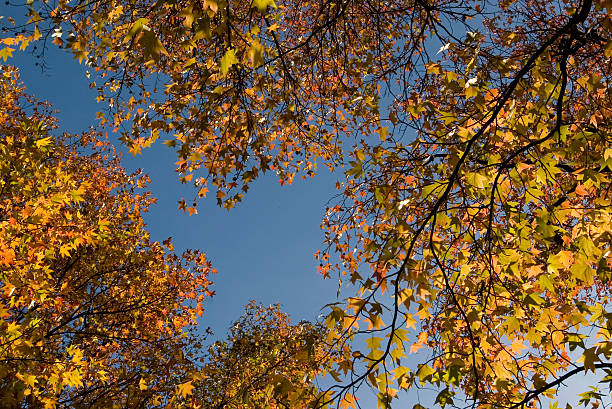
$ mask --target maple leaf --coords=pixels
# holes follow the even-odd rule
[[[225,52],[225,53],[220,62],[220,71],[222,76],[226,76],[229,70],[234,64],[238,63],[238,61],[236,57],[236,52],[234,49],[230,49]]]
[[[410,348],[409,353],[411,354],[416,353],[425,346],[420,343],[415,343],[410,346]]]
[[[525,349],[528,347],[523,344],[522,340],[518,339],[514,339],[512,342],[511,347],[513,351],[519,354],[523,352],[521,351]]]
[[[0,58],[2,58],[5,63],[9,57],[10,59],[13,55],[12,54],[15,49],[9,47],[5,47],[1,50],[0,51]]]
[[[340,407],[343,409],[347,409],[351,408],[355,409],[357,404],[357,398],[356,398],[352,395],[348,393],[346,393],[340,402]]]
[[[188,381],[177,386],[177,389],[180,396],[185,397],[191,395],[194,388],[193,384],[192,386],[192,381]]]

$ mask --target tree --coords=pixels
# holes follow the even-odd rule
[[[326,331],[324,327],[307,322],[291,325],[287,314],[283,313],[278,305],[265,307],[252,302],[245,307],[245,314],[231,326],[227,340],[216,342],[209,347],[208,353],[205,357],[206,363],[193,377],[193,401],[205,408],[250,408],[255,407],[284,408],[311,407],[326,396],[314,386],[313,380],[333,363],[337,354],[331,354],[326,341]]]
[[[52,408],[61,407],[162,407],[175,398],[176,387],[185,381],[194,367],[194,353],[198,352],[202,336],[194,332],[197,317],[202,313],[201,300],[210,294],[208,276],[212,269],[203,254],[189,250],[181,257],[173,253],[170,240],[163,244],[150,241],[141,215],[154,200],[143,188],[147,182],[146,175],[128,174],[120,165],[119,158],[100,135],[92,132],[79,136],[54,136],[55,122],[48,107],[25,95],[19,86],[16,70],[3,66],[0,76],[0,284],[0,401],[2,407]]]
[[[347,352],[336,370],[352,373],[348,383],[333,389],[336,402],[341,403],[352,389],[366,383],[379,391],[379,405],[387,407],[401,390],[429,386],[439,390],[435,404],[514,408],[535,406],[555,397],[559,384],[599,369],[607,385],[612,380],[610,301],[610,226],[611,112],[612,4],[607,0],[558,1],[504,0],[493,2],[438,0],[287,2],[217,0],[152,2],[114,0],[73,6],[65,2],[32,4],[30,31],[4,41],[9,46],[49,32],[49,27],[73,34],[63,43],[101,73],[96,85],[110,109],[106,120],[123,130],[123,139],[136,152],[166,132],[173,135],[167,144],[177,149],[182,182],[192,181],[201,197],[206,194],[206,182],[216,186],[218,203],[230,207],[239,201],[252,179],[271,169],[286,183],[298,172],[313,174],[318,160],[333,168],[347,166],[338,204],[329,208],[323,224],[329,247],[319,254],[323,275],[336,274],[356,287],[343,308],[333,306],[327,321],[339,346],[352,338],[368,337],[367,350]],[[432,355],[416,367],[405,356],[427,346]],[[603,393],[595,389],[582,395],[582,402],[597,405]],[[150,86],[156,78],[166,85],[162,92]]]
[[[379,402],[385,407],[400,389],[430,385],[439,390],[435,404],[514,408],[545,404],[546,398],[556,399],[557,387],[573,377],[590,376],[594,387],[598,379],[588,373],[603,368],[604,384],[611,381],[610,248],[610,101],[609,16],[602,6],[587,1],[576,4],[543,4],[539,2],[500,2],[494,16],[473,6],[462,13],[436,5],[429,11],[434,35],[441,33],[441,60],[428,59],[422,79],[403,88],[389,109],[390,141],[357,149],[344,187],[344,201],[325,219],[329,242],[340,254],[341,263],[322,267],[334,269],[357,285],[362,296],[349,298],[343,321],[361,322],[361,331],[371,335],[367,352],[363,351],[361,371],[351,386],[367,381],[379,390]],[[478,20],[464,37],[443,36],[443,20],[462,16]],[[426,346],[432,353],[425,362],[407,369],[404,354]],[[598,405],[605,392],[598,389],[582,391],[581,403]],[[363,277],[363,264],[369,264],[371,273]],[[412,334],[405,331],[418,326]]]

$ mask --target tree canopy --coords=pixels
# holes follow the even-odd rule
[[[187,379],[194,367],[195,353],[200,349],[201,335],[195,333],[196,317],[202,313],[201,299],[210,294],[208,277],[211,267],[201,252],[190,251],[180,256],[173,253],[171,242],[159,243],[150,241],[142,219],[153,198],[142,189],[148,182],[143,175],[126,174],[113,150],[96,132],[77,136],[53,136],[55,124],[48,107],[25,95],[18,86],[15,70],[5,69],[0,74],[0,167],[2,174],[0,193],[0,329],[0,404],[4,407],[54,408],[59,407],[163,407],[175,396],[175,387]]]
[[[325,326],[304,322],[292,326],[287,315],[283,313],[278,305],[264,307],[253,302],[245,306],[245,314],[232,325],[226,341],[218,341],[211,345],[206,356],[206,364],[193,377],[193,400],[206,408],[230,408],[243,409],[255,407],[285,408],[304,407],[315,407],[323,396],[313,382],[316,376],[332,365],[337,355],[328,347]]]
[[[100,115],[102,124],[112,126],[135,154],[161,137],[176,151],[181,182],[194,184],[194,205],[179,205],[192,214],[211,184],[220,205],[230,208],[240,201],[252,181],[266,172],[275,172],[287,184],[297,175],[313,176],[322,165],[339,171],[339,195],[322,222],[327,244],[318,254],[323,276],[336,275],[353,290],[346,299],[329,307],[327,339],[341,355],[330,372],[339,380],[317,404],[357,405],[354,389],[366,384],[378,391],[379,406],[389,407],[404,389],[434,388],[437,392],[435,405],[514,408],[540,406],[556,400],[558,387],[586,373],[594,388],[581,394],[581,403],[601,405],[606,393],[595,387],[600,380],[607,389],[612,382],[610,288],[612,278],[610,188],[612,161],[612,3],[607,0],[484,0],[303,1],[241,0],[116,0],[80,2],[64,1],[28,2],[30,22],[6,26],[12,34],[3,41],[5,59],[17,47],[49,37],[99,73],[92,84],[108,110]]]

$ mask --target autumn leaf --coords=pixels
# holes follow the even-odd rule
[[[1,51],[0,49],[0,58],[2,58],[4,62],[6,62],[8,58],[12,58],[13,57],[12,53],[16,50],[13,48],[8,47],[4,47]]]
[[[352,395],[348,393],[346,393],[340,402],[340,407],[343,409],[347,409],[351,408],[355,409],[357,404],[357,399]]]
[[[253,4],[260,12],[264,12],[269,8],[267,7],[277,8],[276,4],[275,4],[274,0],[253,0]]]
[[[226,76],[229,70],[234,64],[238,63],[238,61],[235,54],[235,49],[230,49],[225,52],[225,53],[221,60],[220,65],[220,72],[223,77]]]
[[[177,389],[180,396],[185,397],[191,395],[194,388],[193,384],[192,386],[192,381],[188,381],[177,386]]]

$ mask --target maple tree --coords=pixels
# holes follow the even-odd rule
[[[67,407],[163,407],[176,398],[176,388],[192,370],[201,336],[194,332],[196,319],[202,312],[201,300],[210,293],[208,277],[212,269],[203,255],[193,250],[176,256],[169,240],[163,244],[150,241],[141,216],[154,199],[143,189],[148,181],[146,175],[128,174],[121,166],[118,157],[103,138],[91,131],[80,136],[54,135],[55,123],[49,107],[27,96],[18,85],[16,70],[3,66],[0,78],[0,406],[8,407],[48,408]]]
[[[331,351],[326,341],[326,331],[323,326],[304,321],[292,326],[287,315],[283,313],[278,305],[264,306],[252,302],[245,307],[245,314],[231,326],[226,340],[213,343],[204,358],[206,362],[204,366],[193,374],[189,392],[192,403],[207,408],[291,408],[316,406],[316,402],[321,401],[326,395],[313,384],[315,377],[331,366],[335,360],[337,354]]]
[[[350,374],[350,381],[331,389],[328,399],[346,406],[356,406],[353,389],[367,383],[378,391],[379,405],[386,407],[404,390],[424,387],[438,389],[435,404],[514,408],[536,406],[556,397],[559,385],[588,373],[594,387],[602,374],[604,386],[612,381],[612,328],[610,308],[611,250],[610,176],[612,167],[611,126],[612,3],[608,0],[557,1],[511,0],[489,1],[431,0],[355,1],[187,0],[177,1],[111,0],[73,4],[68,1],[31,3],[25,32],[5,38],[2,57],[42,36],[50,36],[100,73],[93,85],[109,108],[101,120],[119,130],[134,153],[162,136],[171,135],[166,144],[176,149],[182,182],[192,182],[201,198],[212,183],[219,203],[229,208],[239,201],[252,180],[271,170],[286,184],[297,174],[313,175],[321,162],[333,169],[346,168],[338,204],[329,208],[323,223],[329,248],[319,253],[322,275],[336,274],[356,288],[343,307],[333,305],[327,320],[331,340],[342,346],[367,338],[367,349],[343,350],[333,375]],[[581,403],[600,405],[605,394],[596,388],[581,394]],[[425,361],[413,366],[411,355],[423,348],[431,353]],[[181,207],[193,213],[197,208],[182,202]]]

